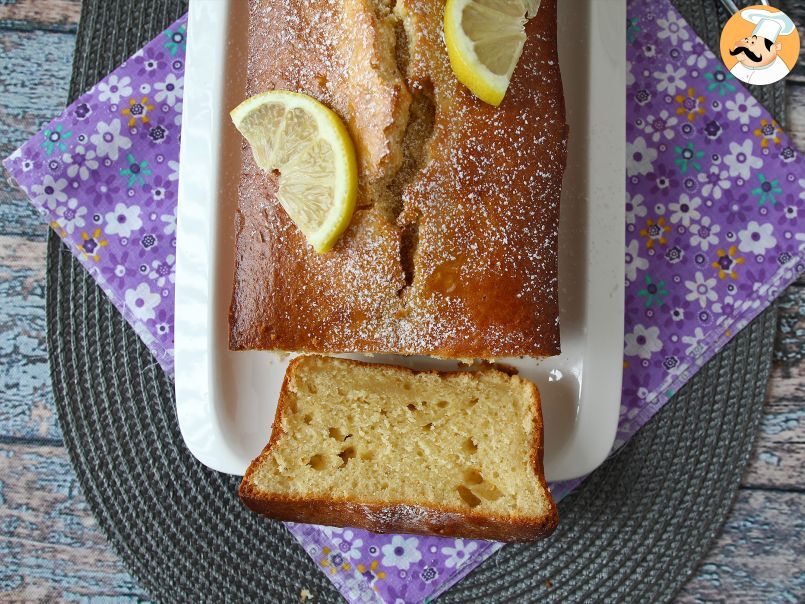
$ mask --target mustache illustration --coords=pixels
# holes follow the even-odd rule
[[[743,52],[751,61],[755,62],[759,62],[763,59],[761,56],[754,53],[746,47],[740,46],[735,49],[730,51],[729,51],[731,56],[735,56]]]

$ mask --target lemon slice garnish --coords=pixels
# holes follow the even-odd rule
[[[323,253],[329,250],[349,224],[354,210],[357,191],[357,165],[354,147],[346,127],[336,114],[320,102],[306,95],[287,91],[275,90],[256,95],[242,102],[230,114],[236,127],[250,144],[257,166],[278,176],[277,199],[317,252]]]
[[[539,0],[447,0],[444,16],[444,28],[445,40],[452,69],[458,80],[468,87],[473,94],[485,102],[497,107],[502,102],[526,39],[524,28],[527,18],[534,15],[539,5]]]

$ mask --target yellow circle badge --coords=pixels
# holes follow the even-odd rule
[[[799,34],[792,20],[783,12],[773,7],[762,5],[755,5],[743,9],[733,14],[722,30],[720,41],[720,52],[722,60],[732,75],[745,83],[755,85],[767,85],[781,80],[793,69],[799,56],[800,44]]]

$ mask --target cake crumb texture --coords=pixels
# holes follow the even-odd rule
[[[528,538],[551,531],[556,521],[556,510],[542,476],[542,429],[538,392],[532,383],[496,370],[448,373],[422,372],[327,357],[307,356],[293,360],[286,377],[271,442],[245,475],[240,494],[256,509],[284,520],[309,521],[387,531],[395,530],[494,538]],[[353,517],[338,512],[340,507],[359,510]],[[288,506],[298,510],[288,515]]]

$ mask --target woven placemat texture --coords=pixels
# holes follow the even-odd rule
[[[173,384],[121,316],[53,232],[48,244],[48,338],[53,386],[64,439],[85,496],[102,529],[143,587],[159,601],[299,601],[300,589],[308,589],[320,603],[340,601],[340,595],[280,524],[248,513],[236,497],[237,479],[208,470],[185,449],[176,420]],[[776,311],[770,308],[756,319],[698,373],[633,440],[560,504],[561,526],[549,540],[529,545],[507,546],[443,596],[442,602],[507,602],[539,599],[546,602],[669,601],[698,563],[728,514],[750,452],[761,413],[775,330]],[[125,0],[84,0],[69,97],[76,97],[187,10],[181,0],[147,0],[133,4]],[[677,4],[709,41],[717,26],[715,9],[698,10],[709,3],[692,0]],[[782,115],[783,97],[767,87],[761,100],[776,115]]]

